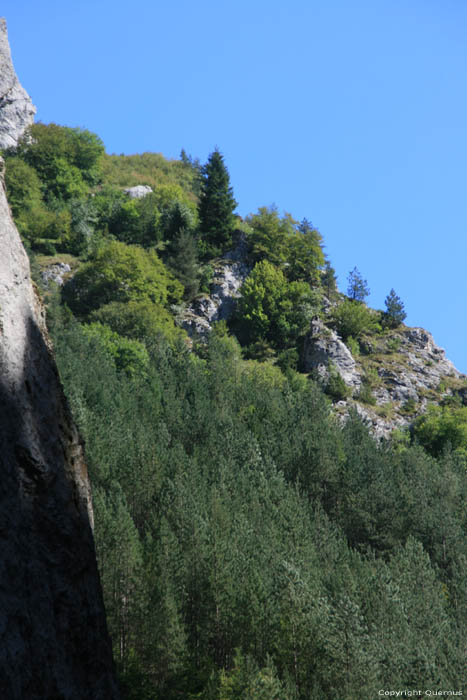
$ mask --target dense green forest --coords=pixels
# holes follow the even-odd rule
[[[330,323],[357,353],[370,336],[388,338],[405,318],[403,303],[391,289],[384,313],[366,307],[367,285],[356,268],[350,273],[348,295],[339,294],[333,267],[324,254],[322,234],[306,219],[300,222],[268,205],[242,220],[235,213],[236,203],[224,159],[216,148],[204,166],[183,151],[179,160],[169,161],[157,154],[108,156],[99,137],[85,130],[36,123],[14,151],[5,152],[8,199],[35,271],[59,259],[69,262],[73,272],[63,288],[42,288],[60,374],[85,443],[93,491],[96,547],[109,627],[123,695],[128,700],[353,700],[378,697],[379,690],[413,689],[462,691],[467,685],[467,511],[467,408],[455,399],[431,406],[408,433],[378,443],[355,413],[342,423],[332,408],[348,389],[336,374],[324,385],[302,370],[302,346],[312,318],[322,315],[323,301],[334,302]],[[248,272],[234,316],[215,325],[207,340],[189,338],[176,321],[183,309],[210,287],[214,265],[240,238],[245,241]],[[143,183],[154,190],[142,199],[130,199],[123,189]]]

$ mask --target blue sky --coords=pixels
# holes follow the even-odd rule
[[[51,0],[3,0],[0,11],[7,20],[16,71],[38,108],[38,120],[88,128],[101,136],[109,153],[156,151],[177,158],[182,148],[204,162],[216,145],[224,153],[241,216],[273,203],[299,220],[306,216],[320,231],[344,292],[348,272],[356,265],[371,288],[370,305],[381,309],[392,286],[405,302],[408,324],[426,327],[460,370],[467,373],[467,41],[467,3],[463,0],[298,0],[278,1],[144,0],[131,4],[117,0],[83,0],[73,3]]]

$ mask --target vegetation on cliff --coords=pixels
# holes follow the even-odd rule
[[[35,125],[17,150],[7,153],[7,184],[13,213],[33,257],[42,264],[58,253],[74,257],[74,274],[61,290],[48,290],[49,319],[62,380],[85,441],[94,494],[96,545],[110,630],[125,698],[132,700],[184,698],[211,700],[302,700],[371,697],[384,687],[462,688],[465,681],[467,590],[464,576],[467,553],[465,506],[467,438],[463,380],[449,377],[430,398],[437,404],[414,421],[412,430],[378,443],[355,413],[342,424],[331,408],[353,391],[357,405],[416,416],[416,401],[410,397],[385,405],[384,382],[392,364],[411,363],[402,302],[391,289],[384,313],[366,307],[367,285],[355,267],[349,278],[349,299],[338,293],[331,263],[324,258],[322,234],[309,222],[264,206],[243,221],[234,215],[235,200],[222,156],[216,149],[204,167],[183,152],[180,160],[168,162],[160,155],[107,156],[95,134],[53,125]],[[188,303],[205,298],[216,265],[240,237],[248,272],[234,315],[214,325],[206,342],[189,338],[177,323]],[[305,344],[312,318],[320,317],[324,335],[337,338],[361,375],[360,387],[352,389],[333,366],[324,377],[307,370]],[[140,199],[129,199],[123,190],[142,183],[155,191]]]

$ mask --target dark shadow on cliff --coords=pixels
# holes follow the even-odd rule
[[[87,478],[81,445],[62,391],[55,364],[34,321],[30,319],[22,378],[10,378],[5,367],[0,378],[0,443],[1,451],[0,506],[0,697],[10,700],[90,700],[112,699],[118,696],[87,507]]]

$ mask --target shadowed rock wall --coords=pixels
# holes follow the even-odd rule
[[[42,309],[30,279],[28,260],[10,215],[3,184],[0,176],[0,645],[0,698],[11,700],[109,700],[118,697],[92,536],[92,509],[89,483],[80,439],[71,417],[48,344]]]

